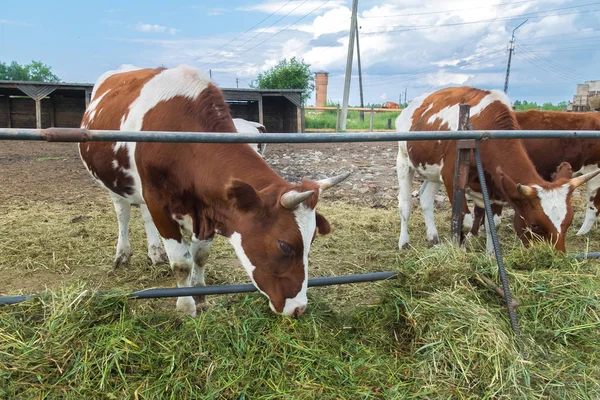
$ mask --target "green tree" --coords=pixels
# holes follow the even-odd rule
[[[38,81],[47,82],[60,82],[60,79],[51,72],[51,67],[39,61],[34,60],[29,64],[21,65],[14,61],[9,64],[8,63],[0,62],[0,80]]]
[[[304,60],[298,61],[295,57],[289,60],[285,59],[283,60],[267,71],[258,75],[256,80],[251,83],[250,87],[261,89],[303,89],[302,99],[303,103],[309,98],[314,88],[314,77],[310,69],[310,64],[305,63]]]

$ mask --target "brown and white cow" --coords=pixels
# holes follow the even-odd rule
[[[571,195],[574,189],[592,177],[591,175],[572,179],[561,179],[555,182],[549,182],[540,177],[526,153],[521,140],[495,140],[481,142],[480,151],[491,199],[510,204],[521,218],[515,218],[515,230],[524,243],[529,243],[531,232],[554,244],[557,249],[565,252],[565,233],[572,221]],[[396,120],[396,131],[422,131],[457,130],[459,104],[471,104],[471,122],[476,130],[518,130],[519,126],[507,96],[501,91],[488,91],[467,87],[452,87],[422,96],[412,101]],[[399,142],[397,169],[399,185],[399,208],[401,220],[400,248],[407,248],[409,243],[408,224],[412,206],[411,193],[412,179],[416,172],[426,180],[420,199],[427,229],[427,241],[433,244],[439,241],[433,215],[434,197],[443,183],[451,200],[453,195],[453,183],[456,154],[456,140],[442,141],[417,141]],[[474,160],[472,156],[469,187],[474,195],[480,190]],[[467,233],[471,229],[472,218],[465,201],[463,210],[464,216],[464,228]],[[492,250],[491,241],[488,235],[488,252]],[[473,199],[482,206],[480,199]]]
[[[239,118],[233,118],[234,124],[238,133],[253,133],[251,134],[260,133],[266,133],[266,129],[264,125],[257,122],[250,121]],[[266,143],[253,143],[248,145],[252,148],[264,158],[266,151]]]
[[[85,166],[96,180],[109,191],[117,214],[119,229],[115,265],[127,264],[132,254],[128,234],[131,205],[139,205],[144,219],[148,240],[148,255],[155,263],[162,259],[161,239],[179,287],[205,286],[204,269],[213,238],[217,234],[227,237],[254,285],[269,298],[270,307],[275,312],[290,316],[302,314],[307,304],[308,254],[317,231],[322,234],[330,233],[329,222],[315,210],[320,192],[343,180],[347,175],[319,181],[304,180],[299,184],[288,183],[276,174],[255,151],[245,144],[193,143],[92,142],[79,144],[80,153]],[[175,68],[141,69],[129,68],[104,74],[95,85],[91,102],[83,118],[82,127],[92,129],[123,130],[130,131],[237,132],[222,93],[201,71],[185,66]],[[196,303],[193,297],[179,297],[176,308],[185,314],[196,315]],[[182,230],[192,234],[191,245],[183,238]],[[197,298],[202,307],[205,299]]]
[[[523,141],[527,153],[540,175],[549,181],[561,162],[568,162],[572,168],[573,176],[577,176],[596,171],[600,168],[600,139],[559,139],[550,138],[546,139],[527,139]],[[529,111],[515,113],[518,122],[522,130],[600,130],[600,113],[577,113],[554,111],[529,110]],[[594,224],[600,211],[600,175],[586,183],[586,199],[587,203],[584,221],[577,234],[582,235],[587,234]],[[474,234],[481,223],[479,218],[475,218],[473,229]],[[497,205],[494,210],[494,215],[500,215],[502,207]],[[475,215],[479,216],[483,214],[482,210],[475,209]]]
[[[399,109],[400,107],[398,103],[393,102],[389,101],[391,102],[386,102],[382,104],[381,108],[392,109]]]

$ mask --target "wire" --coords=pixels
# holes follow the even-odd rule
[[[413,81],[441,70],[443,71],[448,70],[453,71],[462,70],[468,66],[468,67],[480,64],[484,62],[490,62],[505,58],[502,56],[500,57],[482,59],[478,61],[471,62],[467,65],[458,66],[450,67],[444,69],[438,68],[434,68],[417,74],[413,74],[411,78],[399,80],[393,80],[382,83],[363,85],[369,87],[375,87],[406,82]],[[499,53],[504,50],[501,50],[487,54],[487,56]]]
[[[233,39],[219,47],[213,50],[212,52],[205,56],[203,56],[207,58],[215,54],[221,49],[227,46],[236,40],[240,38],[261,24],[289,4],[289,3],[294,0],[289,0],[285,3],[275,11],[270,14],[259,22],[241,34],[237,36]]]
[[[289,15],[308,1],[309,0],[304,0],[297,6],[291,10],[286,14],[264,29],[268,29],[272,27],[279,22]],[[241,44],[230,52],[234,52],[239,49],[244,45],[249,42],[253,40],[264,32],[264,31],[260,32],[259,32],[255,35]],[[223,56],[222,56],[213,61],[213,63],[215,63],[225,57]]]
[[[330,2],[330,0],[328,0],[322,3],[311,11],[292,23],[272,35],[268,37],[264,40],[236,55],[236,56],[240,56],[259,46],[264,43],[273,38],[284,31],[288,29],[310,15]],[[215,65],[217,66],[223,64],[229,60],[225,60]]]
[[[572,77],[576,79],[582,79],[583,77],[558,64],[551,60],[539,54],[532,49],[521,41],[517,39],[516,40],[524,49],[527,52],[531,55],[544,62],[548,65],[556,70]]]
[[[499,3],[492,5],[485,6],[457,9],[438,11],[426,12],[403,14],[398,14],[381,16],[361,17],[361,19],[376,19],[383,18],[402,17],[411,16],[430,15],[435,14],[448,13],[462,11],[468,11],[477,9],[481,9],[494,8],[503,6],[520,4],[525,3],[537,2],[539,0],[525,0],[523,1],[512,2],[504,3]]]
[[[470,21],[457,23],[453,23],[434,25],[406,26],[401,27],[404,29],[394,29],[383,31],[365,33],[362,35],[369,35],[386,33],[397,32],[405,32],[426,29],[432,29],[445,27],[469,25],[474,24],[502,21],[519,20],[523,18],[528,18],[533,19],[542,18],[550,16],[560,16],[596,12],[600,11],[600,9],[577,11],[565,13],[541,15],[535,16],[538,14],[544,14],[569,8],[582,7],[591,5],[600,4],[600,2],[596,2],[578,6],[566,7],[531,13],[527,13],[516,16],[506,17],[500,17],[475,21]]]
[[[564,71],[553,66],[553,65],[538,58],[533,54],[527,51],[522,51],[519,53],[515,53],[515,57],[521,55],[533,65],[541,69],[554,75],[567,82],[577,82],[583,79],[569,73],[565,73]]]

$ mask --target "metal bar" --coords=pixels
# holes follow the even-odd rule
[[[470,164],[471,147],[475,146],[475,141],[467,140],[467,142],[473,142],[472,146],[464,146],[465,140],[460,140],[456,142],[456,155],[454,176],[451,226],[452,242],[459,247],[462,243],[463,232],[462,234],[463,222],[463,210],[465,199],[465,190],[468,180]],[[470,114],[470,105],[466,104],[459,104],[459,114],[458,131],[464,131],[469,130],[468,125]]]
[[[372,131],[373,131],[374,121],[374,110],[372,107],[370,111],[370,115],[369,130]]]
[[[336,126],[335,131],[338,132],[339,132],[340,118],[340,106],[338,103],[336,113]]]
[[[575,254],[574,257],[578,259],[596,259],[600,258],[600,252],[589,252],[587,253]]]
[[[136,299],[159,298],[188,296],[214,295],[253,292],[257,290],[255,286],[251,284],[237,284],[235,285],[220,285],[199,287],[179,288],[158,288],[136,291],[127,295],[129,298]],[[395,278],[399,275],[394,271],[386,271],[380,272],[339,276],[312,278],[308,280],[308,287],[315,287],[366,282],[370,282]],[[0,296],[0,305],[16,304],[28,300],[38,295],[19,295],[17,296]],[[115,295],[115,292],[98,293],[102,295],[110,294]]]
[[[481,191],[485,207],[487,226],[485,228],[489,230],[494,248],[495,255],[498,266],[499,274],[502,285],[505,300],[509,316],[511,326],[514,333],[523,359],[526,359],[523,342],[520,333],[518,323],[516,310],[513,306],[511,293],[509,285],[509,281],[503,261],[501,248],[493,218],[486,180],[478,146],[474,150],[474,152],[478,175],[481,187]]]
[[[101,130],[90,130],[75,128],[19,129],[1,128],[0,133],[0,140],[41,140],[61,142],[111,141],[130,142],[231,143],[323,143],[346,142],[377,142],[419,140],[448,140],[471,139],[479,140],[498,139],[561,138],[600,139],[600,131],[537,131],[533,130],[511,131],[502,130],[494,131],[422,131],[400,132],[377,132],[289,133],[269,133],[247,134],[241,133],[137,131]]]

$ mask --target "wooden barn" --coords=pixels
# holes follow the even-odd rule
[[[93,84],[81,83],[52,83],[21,81],[0,81],[0,128],[20,128],[79,127],[82,117],[89,102]],[[302,90],[246,89],[237,89],[223,88],[223,92],[234,117],[263,123],[268,132],[277,132],[292,133],[304,131],[304,116],[301,100]]]

